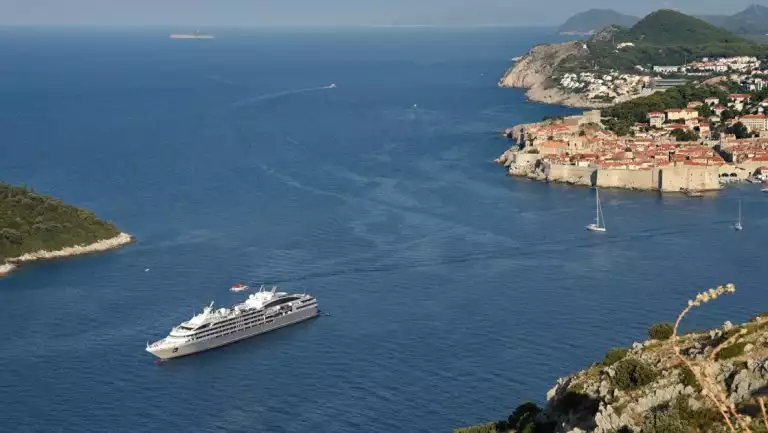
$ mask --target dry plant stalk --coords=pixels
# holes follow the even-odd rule
[[[764,398],[765,397],[759,397],[758,400],[761,410],[763,422],[766,429],[767,431],[768,429],[768,416],[766,413]]]
[[[718,383],[707,374],[713,367],[716,355],[724,345],[738,338],[741,334],[736,334],[717,346],[709,358],[699,365],[695,364],[682,355],[678,342],[678,331],[679,325],[683,318],[693,309],[726,294],[735,294],[735,287],[732,283],[697,294],[695,300],[689,300],[688,305],[677,318],[671,339],[673,348],[676,355],[692,372],[704,391],[704,393],[715,405],[732,433],[736,433],[737,429],[731,421],[729,414],[734,417],[745,433],[752,433],[744,418],[736,412],[734,405],[730,403],[724,390]],[[768,429],[768,421],[763,410],[763,417]]]

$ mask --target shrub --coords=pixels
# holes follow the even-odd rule
[[[454,433],[496,433],[497,431],[495,423],[489,423],[489,424],[474,426],[463,428],[456,429]]]
[[[611,348],[605,356],[602,362],[604,365],[609,366],[613,365],[620,361],[626,356],[630,349],[624,348]]]
[[[597,413],[599,409],[599,401],[586,394],[569,390],[556,402],[555,408],[560,412],[568,413],[569,412],[593,415]]]
[[[630,358],[622,361],[617,365],[615,374],[612,380],[616,387],[624,390],[638,388],[651,383],[656,379],[656,371],[640,360]]]
[[[680,415],[677,410],[666,408],[668,409],[653,411],[646,415],[643,425],[642,430],[643,433],[687,433],[686,427],[681,419]]]
[[[701,385],[695,376],[692,370],[685,364],[680,371],[681,381],[682,384],[687,387],[689,386],[693,388],[697,392],[701,392]]]
[[[648,334],[651,339],[660,340],[666,340],[670,338],[673,334],[674,330],[674,325],[671,323],[659,323],[651,326],[648,330]]]
[[[507,422],[509,428],[513,428],[521,430],[525,428],[526,426],[534,424],[535,419],[542,410],[535,403],[529,402],[525,402],[516,408],[512,415],[509,416]]]
[[[722,420],[721,416],[717,410],[710,407],[704,406],[697,409],[693,409],[689,406],[687,397],[680,396],[670,404],[671,407],[678,415],[683,424],[689,427],[690,431],[707,431],[714,432],[713,427],[717,427]]]
[[[740,343],[736,343],[732,345],[725,347],[718,352],[717,357],[718,360],[723,360],[733,358],[739,356],[743,354],[746,343],[741,341]]]

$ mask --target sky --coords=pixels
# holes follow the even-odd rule
[[[623,13],[641,16],[659,8],[675,9],[692,14],[731,14],[740,11],[757,0],[651,0],[639,1],[617,0],[403,0],[0,0],[0,25],[65,25],[112,26],[121,25],[202,26],[332,26],[407,25],[496,25],[539,26],[558,25],[575,13],[592,8],[611,8]]]

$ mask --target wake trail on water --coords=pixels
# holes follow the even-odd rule
[[[232,106],[239,107],[250,105],[262,101],[275,99],[286,96],[303,93],[334,89],[333,84],[328,86],[317,87],[298,89],[270,93],[261,95],[232,103]]]
[[[724,225],[730,221],[714,220],[682,226],[652,226],[615,236],[610,232],[604,235],[591,235],[580,229],[578,233],[566,238],[555,239],[551,241],[530,241],[522,242],[506,237],[501,237],[502,246],[471,252],[444,253],[439,259],[429,258],[407,257],[401,260],[389,258],[376,261],[382,254],[400,255],[423,241],[427,241],[429,237],[421,238],[405,243],[398,248],[387,248],[380,252],[357,256],[350,260],[341,259],[336,261],[340,266],[336,269],[314,271],[309,269],[291,274],[275,275],[264,280],[258,284],[292,283],[343,276],[398,272],[405,270],[415,270],[482,261],[501,260],[536,260],[540,255],[562,251],[591,249],[603,246],[627,244],[639,241],[680,236],[694,231]],[[350,202],[356,202],[381,207],[392,211],[425,216],[436,217],[411,209],[402,208],[357,196],[353,197],[308,186],[289,176],[280,173],[261,163],[259,167],[268,174],[293,187]],[[354,264],[345,268],[344,262],[358,261],[371,259],[377,262],[369,264]],[[327,263],[314,267],[327,267]],[[460,226],[454,228],[461,229],[466,227]]]

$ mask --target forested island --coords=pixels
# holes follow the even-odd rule
[[[685,317],[719,298],[735,292],[735,287],[731,284],[703,291],[691,299],[674,322],[653,325],[648,330],[648,340],[608,350],[602,360],[575,374],[558,380],[546,396],[546,404],[542,406],[532,402],[523,403],[506,419],[487,424],[457,429],[456,433],[485,433],[508,432],[531,433],[691,433],[696,432],[729,433],[744,432],[765,433],[768,429],[764,398],[768,384],[768,313],[760,313],[749,322],[736,326],[727,321],[719,329],[682,333],[678,327]]]
[[[58,199],[38,193],[27,187],[19,187],[0,182],[0,275],[10,272],[19,264],[25,262],[65,257],[101,251],[117,247],[131,242],[132,238],[110,223],[100,219],[92,212],[66,204]]]

